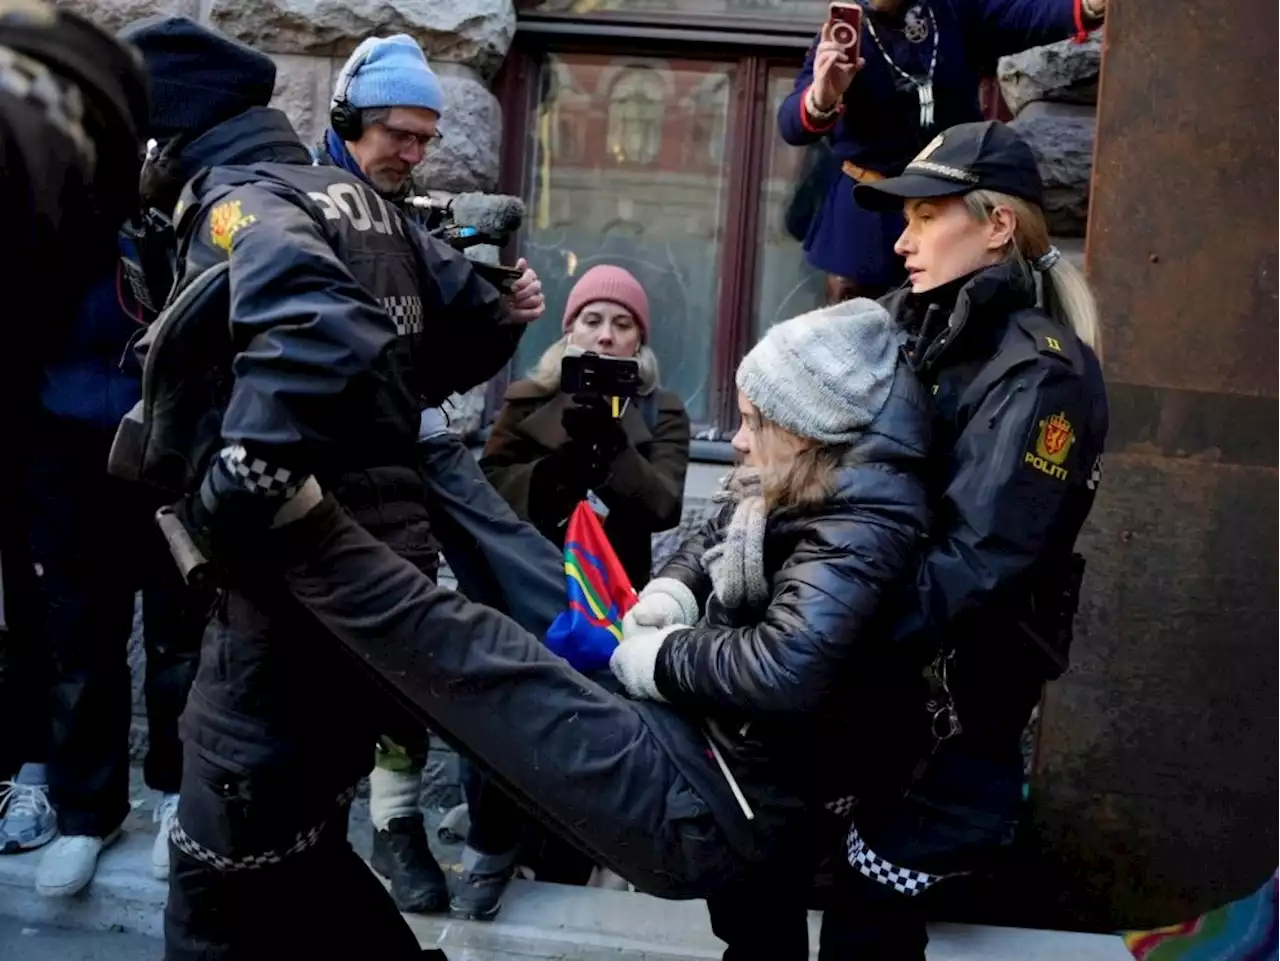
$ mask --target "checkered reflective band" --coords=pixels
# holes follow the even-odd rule
[[[1099,455],[1095,460],[1089,476],[1086,480],[1086,488],[1091,491],[1096,491],[1100,483],[1102,475],[1102,461]]]
[[[312,826],[296,833],[289,845],[264,852],[234,856],[220,854],[190,837],[177,818],[173,818],[168,839],[185,856],[205,864],[221,872],[233,872],[257,870],[279,864],[287,859],[313,847],[318,843],[331,819],[327,818]],[[336,812],[345,815],[346,807],[354,798],[356,791],[354,786],[339,794],[335,801]]]
[[[871,851],[855,826],[850,828],[847,841],[847,852],[849,864],[867,878],[890,887],[902,894],[910,896],[920,894],[942,880],[955,875],[937,875],[898,866],[888,861]]]
[[[71,140],[80,156],[90,165],[96,164],[96,150],[83,125],[84,103],[79,89],[59,79],[42,64],[6,47],[0,47],[0,91],[38,106],[50,124]]]
[[[273,467],[262,459],[249,455],[243,446],[233,445],[223,449],[219,455],[226,466],[250,491],[268,496],[293,496],[306,480],[306,476],[298,477],[289,469]]]
[[[851,816],[857,805],[857,797],[853,795],[848,795],[826,803],[824,806],[828,811],[838,818],[847,818]]]
[[[398,333],[402,336],[420,333],[423,328],[423,308],[421,298],[415,295],[407,296],[393,296],[382,298],[382,304],[394,323]]]

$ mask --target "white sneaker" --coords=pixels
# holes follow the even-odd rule
[[[98,858],[102,851],[121,835],[118,828],[105,838],[86,836],[60,836],[48,845],[36,870],[36,890],[40,895],[48,897],[63,897],[73,895],[84,889],[93,878]]]
[[[47,796],[47,787],[43,784],[33,784],[20,781],[0,781],[0,853],[15,853],[36,849],[49,842],[57,833],[56,816]]]
[[[169,851],[169,837],[172,826],[176,818],[179,794],[165,794],[156,807],[152,819],[160,825],[153,845],[151,861],[153,876],[160,880],[168,880],[170,862]]]

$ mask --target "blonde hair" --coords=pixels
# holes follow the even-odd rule
[[[761,445],[761,477],[766,504],[769,510],[786,507],[801,507],[821,504],[830,498],[836,489],[836,475],[848,452],[848,445],[823,444],[797,435],[766,419],[757,411],[761,424],[757,435]]]
[[[561,364],[569,344],[569,334],[565,335],[547,348],[527,375],[529,379],[550,393],[559,392],[561,381]],[[642,345],[634,359],[639,363],[640,395],[650,394],[659,384],[659,368],[656,356],[648,345]]]
[[[1096,301],[1085,278],[1075,266],[1060,256],[1055,264],[1043,273],[1045,280],[1045,307],[1052,317],[1075,333],[1078,338],[1091,347],[1098,359],[1102,357],[1100,320]],[[1049,232],[1043,211],[1039,206],[1020,198],[992,191],[976,190],[963,196],[967,207],[974,219],[986,222],[997,207],[1007,207],[1013,212],[1016,222],[1015,234],[1007,257],[1016,261],[1030,271],[1032,262],[1048,253],[1051,246]]]

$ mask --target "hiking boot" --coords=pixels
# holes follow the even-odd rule
[[[14,781],[0,782],[0,853],[6,854],[32,850],[47,844],[57,833],[56,815],[49,801],[43,765],[25,764]]]
[[[400,911],[408,913],[442,913],[449,905],[448,883],[428,844],[421,815],[396,818],[389,821],[387,829],[374,831],[371,866],[375,872],[390,881],[392,898]]]
[[[517,848],[501,855],[487,855],[467,845],[462,854],[462,872],[455,884],[450,903],[450,916],[458,920],[491,921],[499,911],[502,897],[515,872]]]

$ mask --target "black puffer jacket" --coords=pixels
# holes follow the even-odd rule
[[[772,593],[766,609],[726,609],[715,597],[701,556],[727,521],[728,511],[712,521],[665,566],[659,576],[676,578],[690,588],[705,613],[698,627],[669,634],[658,656],[655,678],[660,693],[675,706],[709,719],[708,732],[751,805],[826,803],[848,795],[895,788],[912,762],[922,714],[919,669],[886,644],[880,601],[891,584],[914,568],[929,523],[923,472],[928,445],[928,398],[905,364],[899,368],[887,405],[851,450],[833,496],[821,506],[776,510],[766,524],[764,562]]]

